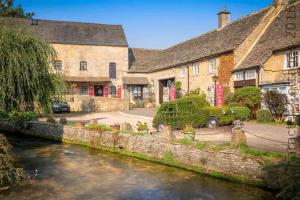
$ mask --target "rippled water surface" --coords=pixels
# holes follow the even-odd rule
[[[34,177],[30,185],[18,187],[4,193],[0,194],[0,199],[9,200],[34,200],[39,199],[44,200],[53,199],[57,200],[86,199],[121,199],[119,200],[132,199],[140,200],[147,199],[151,200],[166,199],[176,200],[179,199],[186,200],[190,199],[209,200],[217,199],[224,200],[269,200],[274,199],[273,193],[257,188],[246,185],[234,183],[175,168],[170,167],[115,154],[89,149],[74,145],[60,144],[34,138],[24,138],[14,136],[9,138],[10,143],[14,146],[13,151],[17,157],[19,165],[24,168],[30,175]]]

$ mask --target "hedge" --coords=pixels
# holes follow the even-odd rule
[[[217,118],[221,126],[224,126],[232,124],[232,122],[235,120],[235,116],[232,111],[229,107],[211,107],[211,106],[209,107],[203,108],[209,112],[209,117],[213,117]]]
[[[268,123],[273,121],[272,115],[270,111],[271,110],[265,109],[261,109],[257,111],[256,114],[256,121],[259,123]]]
[[[153,120],[153,127],[157,127],[159,124],[163,124],[171,126],[173,128],[178,128],[182,129],[188,124],[192,125],[193,127],[197,127],[205,125],[207,119],[209,114],[207,110],[201,110],[205,107],[209,105],[207,101],[201,96],[188,96],[177,100],[163,103],[158,110]]]
[[[239,106],[237,107],[231,107],[231,109],[234,115],[235,115],[235,119],[237,120],[246,121],[250,119],[251,113],[250,109],[246,107]]]

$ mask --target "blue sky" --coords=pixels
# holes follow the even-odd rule
[[[26,11],[31,11],[36,14],[35,18],[44,19],[49,19],[71,21],[89,22],[109,24],[122,24],[124,28],[128,42],[131,47],[153,48],[165,48],[196,36],[216,28],[217,26],[217,14],[225,4],[231,13],[231,20],[234,20],[263,8],[272,4],[272,0],[15,0],[15,4],[20,4],[24,7]]]

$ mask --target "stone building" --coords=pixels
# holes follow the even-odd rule
[[[202,90],[206,95],[209,102],[214,103],[215,99],[215,84],[212,77],[217,76],[217,83],[231,90],[245,86],[259,86],[264,90],[275,89],[288,91],[289,81],[283,72],[299,67],[299,48],[300,44],[299,27],[300,2],[289,5],[285,0],[276,0],[273,5],[232,22],[230,22],[230,13],[224,8],[218,15],[218,27],[214,30],[165,49],[151,49],[129,48],[122,26],[84,23],[8,18],[0,18],[0,24],[12,26],[24,26],[38,36],[52,44],[57,52],[57,58],[54,68],[57,73],[62,73],[65,80],[72,85],[76,94],[83,96],[90,96],[117,97],[130,100],[133,104],[139,104],[146,99],[150,102],[154,101],[157,105],[170,99],[169,87],[180,81],[182,94],[198,89]],[[287,40],[287,29],[292,29],[294,38]],[[287,21],[294,19],[294,22]],[[287,19],[287,15],[292,15]]]

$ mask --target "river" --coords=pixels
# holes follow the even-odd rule
[[[16,136],[10,136],[6,135],[13,146],[13,152],[16,156],[18,165],[24,168],[32,177],[31,184],[24,186],[19,186],[0,194],[0,200],[46,200],[50,199],[57,200],[80,200],[91,199],[108,200],[112,199],[125,200],[125,199],[140,200],[146,199],[153,200],[169,199],[172,200],[187,200],[191,199],[208,200],[270,200],[275,199],[274,194],[268,191],[242,184],[230,182],[216,178],[210,177],[187,171],[125,156],[91,149],[75,145],[57,143],[35,138]]]

